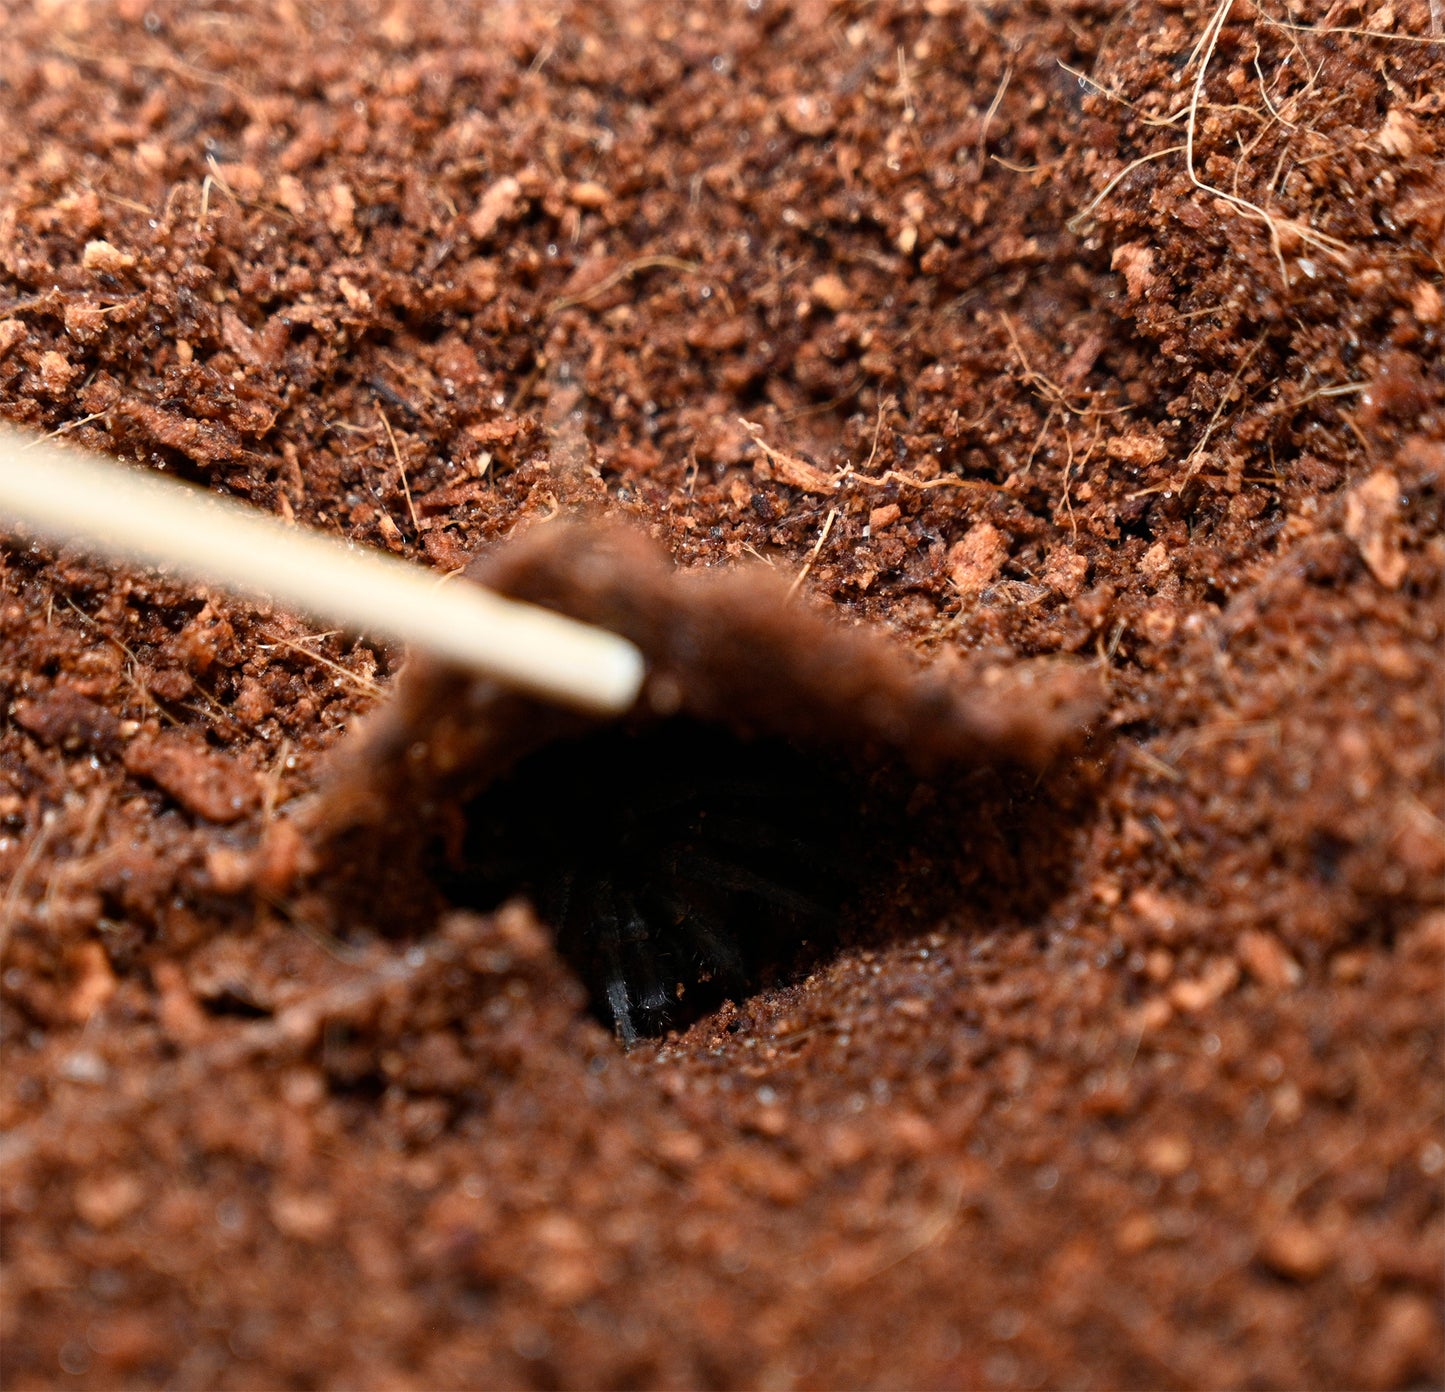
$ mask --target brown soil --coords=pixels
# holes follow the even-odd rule
[[[960,802],[958,839],[929,849],[933,917],[843,942],[812,969],[626,1054],[586,1012],[583,990],[525,908],[377,923],[325,883],[292,893],[309,848],[283,828],[319,786],[323,756],[386,685],[399,656],[268,611],[22,544],[0,557],[0,798],[4,1379],[6,1387],[921,1386],[1437,1386],[1445,1376],[1445,1118],[1441,572],[1445,569],[1445,63],[1439,5],[1091,5],[560,3],[555,6],[21,0],[0,18],[0,394],[4,415],[448,571],[521,524],[584,507],[641,523],[684,565],[767,564],[844,616],[878,622],[926,657],[1074,657],[1108,693],[1091,744],[1021,798]]]

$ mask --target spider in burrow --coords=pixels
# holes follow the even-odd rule
[[[556,934],[559,948],[594,994],[594,1007],[627,1045],[691,1020],[727,997],[738,998],[776,966],[784,968],[811,944],[832,939],[855,896],[866,849],[865,793],[857,776],[804,754],[781,739],[746,741],[716,726],[681,717],[637,730],[618,725],[545,747],[464,808],[465,839],[438,876],[451,899],[471,907],[489,910],[514,894],[524,894]]]

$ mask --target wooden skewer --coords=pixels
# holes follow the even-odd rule
[[[472,584],[439,585],[436,574],[368,548],[354,546],[310,530],[288,527],[237,502],[0,426],[0,525],[8,532],[16,522],[52,543],[74,545],[107,559],[161,566],[193,582],[276,603],[324,622],[414,646],[532,694],[600,713],[619,713],[633,704],[642,683],[645,663],[637,647],[616,634],[501,597]]]

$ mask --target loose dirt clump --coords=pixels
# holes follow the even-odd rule
[[[224,597],[19,543],[0,559],[0,1148],[5,1386],[1425,1386],[1443,1378],[1445,798],[1441,572],[1445,570],[1445,38],[1438,6],[836,4],[456,6],[439,3],[9,5],[0,21],[0,398],[4,416],[450,573],[553,513],[598,510],[647,531],[684,571],[750,564],[936,664],[1068,660],[1105,696],[1091,742],[1028,784],[965,773],[904,807],[876,904],[904,904],[658,1040],[621,1051],[535,914],[448,906],[398,857],[402,910],[346,898],[305,822],[346,733],[390,691],[401,655]]]

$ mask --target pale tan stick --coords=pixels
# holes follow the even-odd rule
[[[645,671],[638,648],[618,635],[503,598],[472,584],[439,585],[436,574],[371,550],[277,522],[241,504],[0,426],[0,526],[11,532],[13,522],[54,543],[72,544],[105,558],[162,566],[190,581],[269,601],[331,624],[407,644],[547,699],[603,713],[619,713],[635,701]]]

